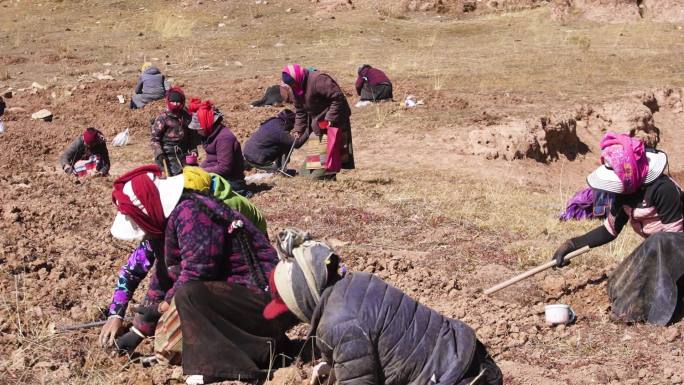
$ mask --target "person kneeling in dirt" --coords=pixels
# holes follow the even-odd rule
[[[135,267],[128,272],[131,277],[142,277],[149,268],[151,254],[155,257],[155,267],[147,294],[131,331],[116,339],[115,345],[124,352],[132,352],[145,336],[155,334],[155,350],[157,358],[163,361],[176,362],[182,357],[183,372],[189,374],[188,383],[197,384],[226,380],[256,380],[264,377],[273,357],[291,346],[284,332],[291,325],[292,321],[268,322],[260,314],[270,298],[268,294],[268,274],[276,264],[277,256],[265,235],[246,218],[210,195],[191,190],[184,190],[185,175],[161,179],[161,170],[152,164],[134,170],[115,180],[112,196],[119,211],[111,228],[112,236],[122,240],[147,239],[149,247],[131,255]],[[110,345],[121,328],[120,314],[126,307],[114,314],[103,328],[100,339],[103,344]],[[126,289],[135,289],[138,283],[120,280],[114,299],[114,305],[130,296]]]
[[[602,225],[581,236],[566,240],[553,255],[558,267],[567,265],[564,256],[585,246],[597,247],[613,241],[629,221],[638,234],[646,238],[617,268],[611,275],[608,282],[608,289],[612,314],[616,319],[628,322],[647,322],[665,326],[672,319],[681,296],[678,292],[678,286],[684,286],[684,236],[681,189],[664,171],[667,165],[666,153],[645,148],[642,142],[623,134],[607,133],[600,143],[602,165],[587,177],[590,188],[616,194],[610,213]]]
[[[167,108],[154,121],[151,128],[151,144],[157,165],[170,177],[181,173],[183,167],[186,163],[186,156],[193,153],[197,154],[197,145],[202,141],[197,132],[188,128],[192,118],[185,108],[185,95],[180,87],[172,87],[166,94],[166,102]]]
[[[251,194],[247,188],[244,172],[244,160],[240,142],[228,126],[224,124],[224,116],[211,102],[207,101],[199,104],[189,127],[204,138],[203,147],[206,154],[206,158],[200,167],[208,172],[220,175],[228,181],[235,192],[248,198]]]
[[[165,78],[158,68],[153,66],[148,61],[142,65],[141,73],[134,91],[135,94],[131,97],[130,108],[133,109],[142,109],[145,105],[154,101],[164,99],[165,93]]]
[[[358,77],[356,81],[355,86],[357,93],[360,97],[360,101],[378,102],[393,99],[393,87],[391,82],[384,72],[367,64],[365,64],[358,69]]]
[[[59,164],[63,171],[68,174],[74,174],[79,176],[87,174],[88,170],[95,170],[94,175],[101,176],[107,176],[110,168],[110,161],[108,151],[106,144],[106,140],[101,132],[93,127],[89,127],[68,146],[59,158]]]
[[[249,104],[253,107],[275,106],[278,107],[287,104],[293,103],[294,99],[291,88],[286,84],[281,84],[268,87],[264,95],[261,99],[254,101]]]
[[[275,171],[282,168],[285,162],[289,161],[288,156],[294,148],[299,148],[307,141],[309,131],[298,138],[293,137],[290,133],[294,127],[295,115],[291,110],[285,109],[276,116],[264,121],[256,132],[246,141],[244,149],[244,156],[247,163],[253,167],[269,171]]]
[[[354,163],[351,125],[350,121],[351,111],[345,95],[339,86],[330,75],[316,71],[311,71],[296,64],[291,64],[284,67],[281,75],[284,83],[288,84],[292,89],[295,97],[295,122],[292,135],[297,139],[310,130],[318,137],[316,141],[309,141],[311,150],[299,173],[317,180],[334,179],[340,169],[355,169]]]
[[[278,235],[276,246],[280,260],[270,278],[272,300],[264,310],[264,318],[275,319],[290,312],[302,321],[311,325],[310,336],[315,336],[315,342],[325,361],[332,366],[335,377],[340,384],[360,383],[381,385],[386,383],[399,384],[427,384],[432,383],[462,385],[471,384],[502,384],[502,373],[471,328],[463,322],[446,317],[419,303],[374,275],[363,272],[340,274],[340,259],[330,247],[323,243],[312,240],[308,234],[290,227]]]

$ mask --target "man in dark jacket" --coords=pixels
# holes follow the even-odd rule
[[[290,133],[294,127],[295,115],[291,110],[285,109],[276,116],[269,119],[262,123],[257,131],[246,141],[243,152],[246,161],[252,166],[261,169],[272,171],[281,168],[287,159],[285,159],[293,148],[299,148],[305,143],[308,138],[308,132],[296,139]]]
[[[250,194],[245,181],[244,170],[244,160],[240,143],[232,131],[224,123],[223,114],[208,101],[201,104],[193,115],[190,127],[204,137],[203,147],[206,154],[206,160],[199,166],[207,172],[219,175],[228,181],[233,191],[248,198]]]
[[[142,69],[142,73],[138,80],[130,105],[131,109],[143,108],[147,104],[154,101],[163,99],[165,94],[165,78],[158,68],[151,65],[151,63],[144,63]]]
[[[68,146],[59,158],[59,163],[62,170],[68,174],[76,173],[80,170],[76,170],[77,162],[82,161],[90,161],[94,156],[96,175],[107,176],[110,168],[110,161],[106,145],[106,141],[102,133],[97,129],[90,127],[85,130],[82,135],[80,135]]]
[[[356,81],[355,87],[361,101],[367,101],[376,102],[384,100],[393,100],[393,87],[391,82],[384,72],[367,64],[365,64],[358,69],[358,77]]]
[[[185,96],[182,90],[178,87],[173,87],[166,93],[166,98],[167,108],[155,120],[151,129],[151,146],[154,152],[155,160],[158,166],[169,176],[174,176],[182,173],[182,168],[186,163],[186,155],[197,152],[196,146],[201,142],[201,137],[194,131],[189,129],[188,126],[191,120],[191,116],[185,108]]]
[[[445,317],[412,299],[374,275],[366,273],[349,273],[343,276],[338,273],[339,257],[325,244],[311,240],[307,234],[295,229],[287,229],[278,235],[276,247],[281,260],[271,276],[270,288],[273,300],[263,309],[266,319],[274,319],[290,311],[304,322],[311,324],[310,336],[314,336],[325,361],[331,365],[338,383],[344,385],[362,385],[408,384],[416,385],[439,384],[467,385],[474,384],[499,385],[503,384],[500,370],[477,339],[473,330],[463,322]]]

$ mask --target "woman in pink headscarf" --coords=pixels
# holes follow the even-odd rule
[[[630,322],[644,321],[664,325],[672,319],[677,302],[677,283],[684,287],[684,244],[683,207],[680,187],[665,172],[668,158],[664,152],[644,148],[643,142],[624,134],[607,133],[600,144],[602,165],[588,176],[587,182],[592,189],[616,194],[615,200],[603,224],[583,235],[565,241],[554,254],[557,268],[569,264],[563,259],[567,254],[586,246],[593,248],[609,243],[616,238],[628,222],[637,233],[647,239],[610,275],[608,288],[612,312],[615,318]]]
[[[341,156],[341,169],[354,169],[351,126],[350,120],[351,110],[345,95],[337,83],[330,75],[316,71],[309,71],[296,64],[289,64],[283,68],[282,79],[293,91],[296,118],[293,133],[297,138],[308,131],[313,132],[321,144],[324,139],[331,140],[335,139],[337,146],[336,152]],[[335,168],[325,167],[325,159],[328,155],[327,151],[323,157],[323,161],[313,162],[307,159],[301,172],[315,179],[333,179],[339,170]],[[334,139],[331,135],[332,130],[326,127],[337,128],[337,134]]]

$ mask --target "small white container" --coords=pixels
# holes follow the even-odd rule
[[[545,317],[546,323],[550,326],[562,324],[567,324],[571,323],[576,320],[576,315],[572,308],[568,305],[562,304],[554,304],[550,305],[545,305]]]

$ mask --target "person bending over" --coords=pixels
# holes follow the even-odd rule
[[[86,175],[91,170],[95,170],[93,175],[100,176],[107,176],[110,168],[110,160],[105,137],[100,131],[90,126],[68,146],[59,158],[59,163],[62,170],[68,174],[74,174],[78,176]]]
[[[279,233],[276,245],[280,260],[270,277],[272,301],[264,308],[264,318],[275,319],[290,313],[311,326],[310,333],[325,362],[331,366],[338,383],[347,385],[362,384],[368,385],[407,384],[502,385],[502,373],[470,327],[461,321],[446,317],[421,304],[374,275],[362,272],[340,273],[340,259],[330,247],[323,243],[312,240],[307,233],[291,228]]]
[[[245,142],[244,151],[244,156],[248,164],[256,168],[272,171],[282,168],[284,163],[282,163],[290,160],[287,157],[291,150],[299,148],[305,143],[308,138],[309,130],[303,135],[296,138],[290,133],[294,127],[295,115],[290,109],[284,109],[275,116],[263,122],[255,133]]]
[[[567,254],[586,246],[593,248],[609,243],[616,239],[627,223],[640,235],[646,238],[612,273],[608,281],[608,293],[611,304],[612,317],[627,322],[646,322],[663,325],[670,322],[681,299],[680,291],[684,283],[684,235],[681,190],[674,180],[664,173],[667,165],[667,155],[663,152],[645,148],[643,143],[624,134],[607,133],[600,143],[602,165],[588,176],[587,183],[595,190],[616,194],[609,213],[602,225],[580,236],[566,240],[554,254],[557,268],[569,264],[563,260]]]

